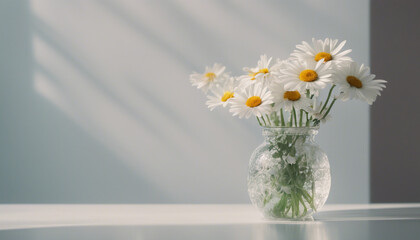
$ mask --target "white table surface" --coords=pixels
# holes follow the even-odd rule
[[[340,239],[391,239],[395,240],[406,239],[420,239],[420,204],[377,204],[355,205],[327,205],[319,212],[314,215],[314,221],[270,221],[263,219],[259,212],[250,205],[25,205],[16,205],[2,204],[0,208],[0,239],[46,239],[116,239],[120,240],[125,239],[235,239],[329,239],[333,240]]]

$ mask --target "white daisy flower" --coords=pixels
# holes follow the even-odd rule
[[[331,120],[332,118],[330,113],[328,114],[324,117],[325,114],[327,110],[327,106],[321,113],[322,107],[323,106],[321,101],[320,104],[317,104],[317,101],[315,97],[314,100],[312,108],[310,108],[309,107],[308,112],[313,118],[321,121],[321,123],[326,123],[326,122]]]
[[[296,60],[300,60],[316,62],[320,61],[322,58],[326,62],[330,61],[334,64],[340,65],[339,64],[345,61],[351,61],[352,59],[346,55],[352,51],[351,49],[346,50],[342,51],[346,41],[342,41],[341,43],[337,45],[338,39],[334,39],[327,38],[323,41],[312,38],[312,46],[306,42],[304,40],[301,45],[296,46],[297,50],[294,50],[294,54],[293,52],[290,57]]]
[[[279,61],[279,59],[277,63],[270,66],[271,60],[272,62],[272,57],[268,58],[267,55],[261,55],[256,67],[255,68],[251,68],[245,67],[243,70],[249,73],[248,74],[238,77],[238,80],[241,81],[241,85],[242,87],[246,87],[252,84],[257,83],[261,83],[266,86],[267,86],[272,82],[277,79],[277,74],[278,74],[277,70],[280,65]]]
[[[372,104],[383,89],[387,81],[378,79],[374,80],[375,76],[374,74],[370,74],[370,68],[366,66],[357,64],[356,62],[350,62],[342,66],[337,69],[335,79],[335,83],[339,88],[341,92],[338,98],[344,101],[351,99],[357,99],[365,101],[369,104]]]
[[[235,92],[235,97],[230,100],[231,105],[230,112],[232,112],[234,116],[238,115],[240,119],[243,117],[248,118],[252,115],[259,117],[265,114],[269,114],[272,109],[271,105],[273,102],[273,98],[270,91],[265,87],[261,84],[252,84],[245,89],[239,92]]]
[[[284,84],[285,89],[290,91],[295,90],[304,93],[307,89],[311,91],[311,93],[318,97],[318,91],[326,87],[328,83],[332,82],[331,66],[331,62],[326,62],[325,64],[321,61],[317,62],[299,61],[289,61],[284,64],[280,71],[282,74],[280,77],[280,82]]]
[[[197,86],[198,89],[202,89],[205,93],[207,93],[209,89],[213,89],[214,88],[228,78],[228,74],[224,73],[225,69],[225,66],[221,66],[223,65],[216,63],[211,67],[206,67],[204,73],[194,73],[190,75],[190,80],[193,86]]]
[[[290,91],[286,91],[284,88],[283,84],[277,83],[273,83],[271,89],[271,91],[273,96],[274,104],[275,102],[274,108],[275,110],[279,110],[282,108],[287,111],[291,112],[294,107],[296,111],[297,111],[301,109],[307,110],[311,105],[311,100],[306,97],[304,93],[294,90]]]
[[[234,93],[236,88],[236,85],[237,81],[232,77],[224,83],[221,87],[217,87],[212,91],[213,95],[209,95],[208,97],[208,101],[206,103],[208,107],[209,107],[211,111],[215,108],[219,106],[221,106],[226,107],[230,100],[234,97]]]

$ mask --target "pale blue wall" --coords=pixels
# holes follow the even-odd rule
[[[190,1],[186,0],[154,1],[79,0],[75,1],[0,1],[0,202],[17,203],[150,203],[154,202],[183,203],[226,203],[249,202],[246,189],[247,164],[251,152],[263,140],[255,120],[238,120],[225,111],[208,111],[204,103],[206,98],[189,84],[188,76],[191,71],[201,71],[205,65],[220,62],[226,64],[231,72],[240,74],[242,67],[254,65],[262,52],[285,59],[296,44],[311,37],[347,39],[354,59],[367,63],[369,59],[368,37],[369,5],[368,0],[254,1]],[[330,157],[332,172],[332,189],[329,203],[368,202],[369,145],[368,108],[364,103],[339,103],[333,112],[334,120],[322,128],[318,140]]]

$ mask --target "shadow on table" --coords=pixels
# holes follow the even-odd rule
[[[419,223],[420,217],[420,207],[395,208],[383,207],[384,208],[368,209],[334,210],[324,211],[314,214],[314,221],[296,221],[295,224],[285,224],[282,222],[266,224],[256,227],[257,232],[266,239],[308,239],[312,240],[353,239],[412,239],[420,233]]]
[[[410,208],[390,208],[368,209],[363,209],[341,210],[334,210],[321,212],[314,214],[314,221],[349,221],[372,220],[420,220],[420,207],[412,207]]]

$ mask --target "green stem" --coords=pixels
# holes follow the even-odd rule
[[[262,126],[261,122],[258,116],[256,116],[257,119],[260,126]]]
[[[297,116],[294,106],[292,110],[293,112],[294,120],[296,128],[298,126],[297,123]]]
[[[316,209],[313,203],[313,201],[315,197],[315,181],[312,177],[312,184],[311,189],[312,193],[311,198],[312,202],[311,202],[314,210],[316,211]]]
[[[280,111],[281,117],[281,125],[284,126],[285,126],[285,122],[283,113],[283,109],[281,107]]]
[[[286,217],[290,210],[291,206],[291,204],[288,204],[287,210],[286,208],[284,215],[286,216],[284,217]]]
[[[292,217],[295,217],[296,214],[297,216],[296,212],[295,203],[294,194],[295,193],[291,192],[291,203],[290,203],[292,207]]]
[[[278,112],[274,112],[272,113],[274,120],[273,121],[275,126],[279,126],[280,122],[279,117],[277,113]]]
[[[292,127],[293,121],[293,115],[291,111],[290,113],[290,118],[289,123],[289,127]]]
[[[314,197],[313,195],[312,198],[306,190],[302,190],[302,195],[309,204],[313,210],[317,211],[316,210],[316,207],[315,207],[313,199]]]
[[[264,124],[264,126],[267,126],[267,124],[263,116],[261,114],[261,119],[263,120]]]
[[[303,109],[301,109],[300,112],[299,127],[302,127],[303,115]]]
[[[324,115],[320,120],[322,120],[327,116],[331,109],[337,99],[338,98],[334,98],[334,99],[329,107]]]
[[[309,119],[308,112],[305,111],[306,115],[306,126],[308,127],[310,123]]]
[[[302,216],[306,215],[307,211],[307,208],[302,196],[303,195],[299,195],[299,201],[301,202],[303,207],[304,207],[304,212],[303,210]]]
[[[295,213],[296,211],[296,217],[300,216],[299,215],[300,210],[299,209],[299,197],[295,192],[294,196],[295,194],[294,198],[294,202],[296,210]]]
[[[331,94],[336,85],[332,85],[332,86],[329,91],[327,98],[320,112],[321,114],[322,112],[326,107],[328,103],[331,96]]]
[[[270,126],[272,126],[270,119],[270,118],[267,113],[266,116]]]

